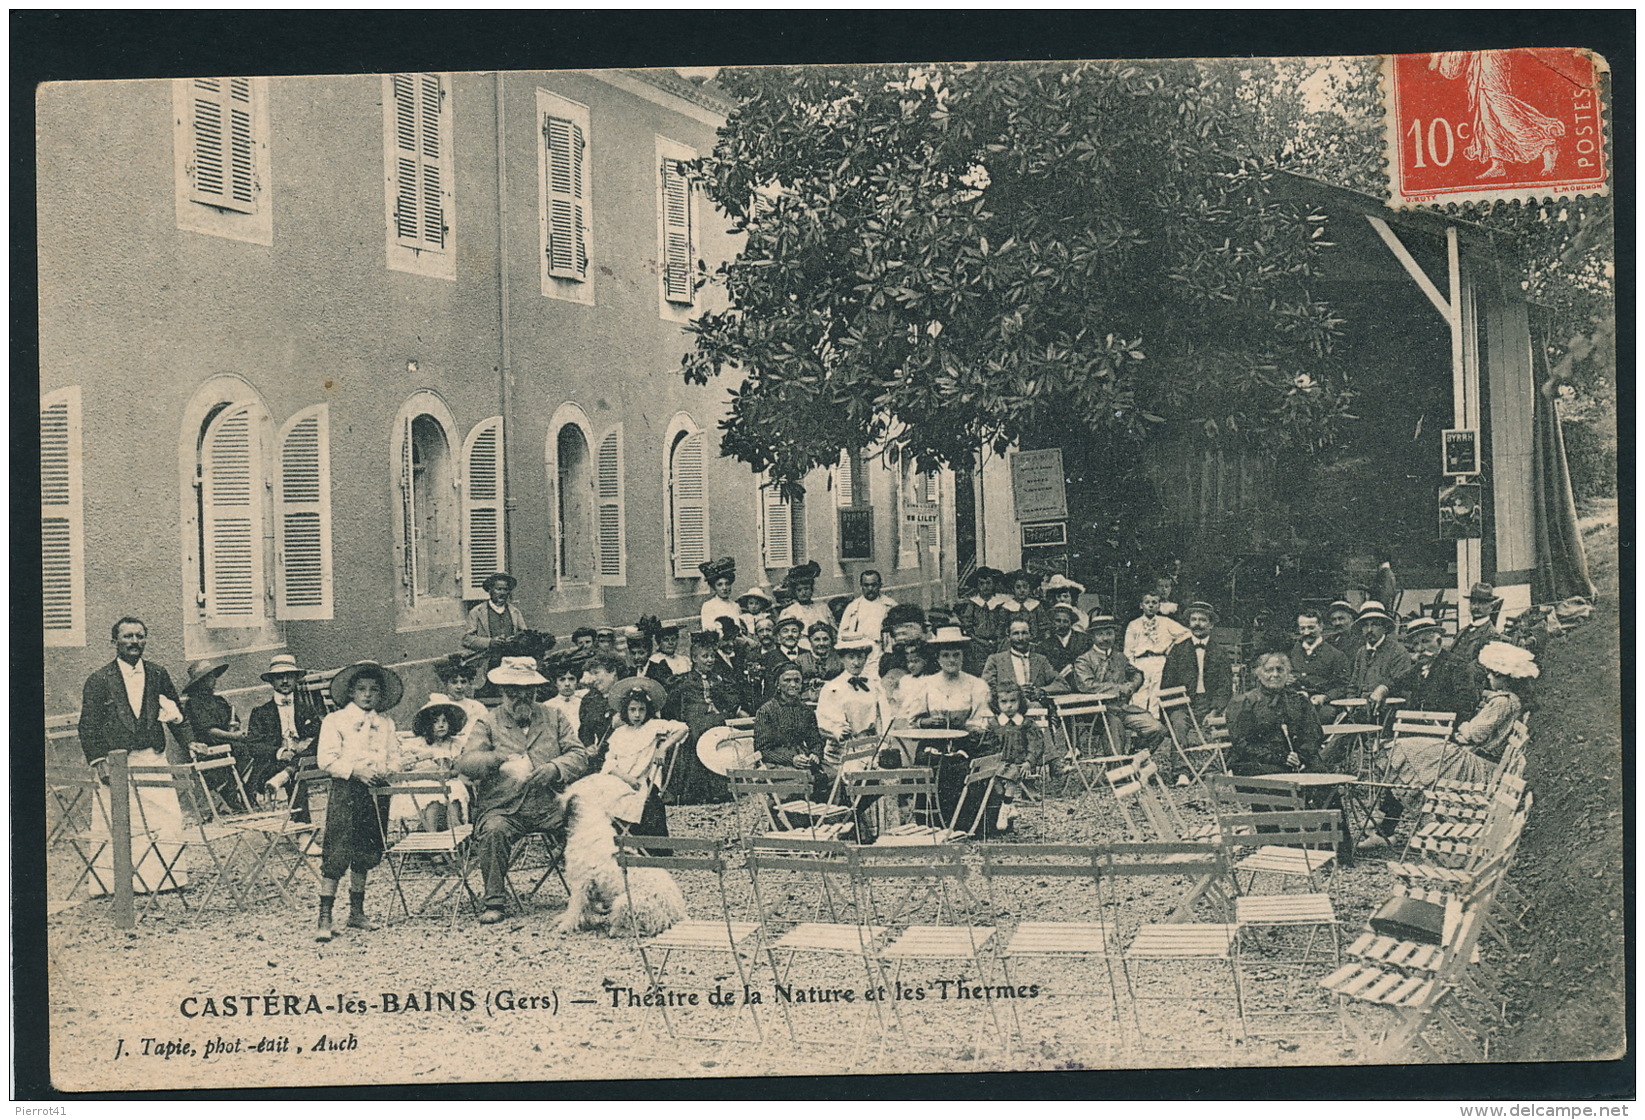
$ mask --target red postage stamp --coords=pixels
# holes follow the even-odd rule
[[[1600,80],[1607,67],[1603,57],[1575,48],[1517,48],[1504,50],[1456,51],[1391,56],[1385,60],[1391,205],[1425,205],[1498,199],[1543,199],[1565,195],[1606,193],[1608,177]]]

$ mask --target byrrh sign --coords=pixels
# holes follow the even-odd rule
[[[1009,456],[1016,521],[1021,522],[1060,520],[1067,517],[1064,470],[1061,449],[1054,448],[1034,451],[1014,452]]]

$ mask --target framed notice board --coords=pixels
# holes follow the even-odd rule
[[[1016,521],[1021,522],[1066,520],[1067,510],[1062,453],[1059,447],[1043,450],[1014,452],[1009,456]]]
[[[873,558],[873,508],[868,506],[842,508],[838,509],[840,560],[867,560]]]

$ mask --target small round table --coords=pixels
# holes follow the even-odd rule
[[[1366,741],[1365,736],[1379,736],[1383,728],[1380,724],[1340,722],[1323,726],[1322,730],[1326,736],[1331,738],[1330,751],[1333,761],[1340,763],[1351,762],[1355,770],[1362,775],[1367,773]]]
[[[917,748],[908,746],[909,742],[932,741],[952,741],[966,738],[971,733],[963,729],[937,728],[905,728],[891,730],[890,737],[901,742],[906,765],[914,766],[913,753]],[[952,754],[954,750],[950,749],[942,753]]]

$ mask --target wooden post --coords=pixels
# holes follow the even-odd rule
[[[111,837],[113,850],[113,920],[116,928],[129,930],[135,928],[131,831],[131,790],[128,767],[128,751],[115,749],[107,755],[109,787]]]

